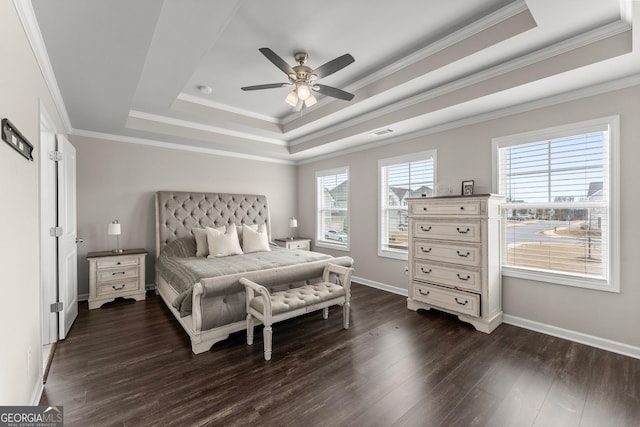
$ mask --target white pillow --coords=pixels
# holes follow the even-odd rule
[[[266,251],[270,251],[268,236],[265,224],[249,226],[243,224],[243,249],[244,253],[248,253]]]
[[[225,231],[221,231],[218,229],[206,228],[209,253],[208,258],[221,257],[231,255],[241,254],[243,253],[239,243],[237,232],[235,224],[231,224]]]

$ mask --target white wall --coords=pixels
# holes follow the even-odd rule
[[[0,247],[0,269],[2,273],[0,288],[3,303],[0,312],[0,339],[2,346],[0,353],[0,405],[20,405],[37,404],[41,388],[41,327],[40,296],[38,167],[39,149],[39,104],[41,99],[58,129],[62,129],[60,121],[24,32],[13,4],[10,0],[1,0],[0,5],[0,49],[3,59],[0,68],[0,117],[9,119],[34,146],[34,162],[28,161],[4,142],[0,140],[0,181],[2,200],[0,212],[0,222],[3,226],[2,243]]]
[[[296,167],[291,165],[207,154],[91,138],[72,136],[70,140],[77,150],[78,236],[84,238],[84,243],[78,246],[78,286],[81,297],[88,294],[88,263],[86,259],[87,252],[109,250],[115,247],[115,237],[106,235],[108,223],[117,218],[122,225],[121,248],[145,248],[149,253],[146,264],[146,284],[154,283],[155,237],[155,218],[154,195],[158,190],[265,194],[270,208],[272,235],[276,237],[288,235],[288,217],[295,215]]]
[[[634,264],[640,256],[640,230],[636,219],[640,210],[640,199],[635,183],[640,182],[640,143],[640,123],[638,119],[640,86],[630,88],[484,122],[378,148],[361,151],[300,166],[298,172],[298,213],[299,233],[310,236],[314,233],[315,171],[342,166],[350,166],[351,218],[350,225],[351,255],[355,260],[355,275],[368,280],[395,287],[406,291],[408,278],[404,273],[406,262],[378,257],[377,252],[377,178],[377,159],[437,148],[437,184],[452,185],[455,194],[459,194],[461,181],[474,178],[477,193],[491,192],[492,172],[492,138],[602,117],[620,114],[621,120],[621,266],[621,293],[617,294],[508,278],[503,281],[503,308],[506,314],[640,348],[640,335],[637,331],[640,320],[640,284],[633,270]]]

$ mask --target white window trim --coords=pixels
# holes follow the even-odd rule
[[[616,115],[602,118],[564,125],[518,134],[496,138],[492,139],[492,188],[494,193],[499,192],[499,149],[504,147],[552,139],[601,130],[603,125],[609,125],[609,161],[608,176],[610,187],[609,222],[609,233],[610,237],[608,258],[609,262],[609,275],[608,280],[575,277],[570,274],[565,274],[518,267],[501,267],[502,275],[506,276],[556,284],[611,292],[620,293],[620,185],[620,159],[619,155],[620,137],[620,117]]]
[[[378,237],[377,244],[379,257],[383,257],[401,260],[408,260],[408,250],[404,250],[398,249],[394,250],[390,249],[383,249],[382,245],[383,241],[383,236],[382,232],[383,224],[383,188],[383,179],[382,168],[386,166],[414,161],[418,159],[426,159],[431,158],[433,162],[433,168],[434,172],[433,181],[433,187],[432,191],[435,192],[436,187],[437,167],[437,150],[434,149],[425,151],[387,158],[378,160],[378,202],[377,206],[378,210]]]
[[[350,248],[352,234],[351,233],[350,217],[351,183],[351,178],[349,166],[320,171],[316,171],[315,178],[316,191],[315,198],[315,216],[316,220],[315,243],[315,247],[320,247],[348,252]],[[318,205],[319,193],[321,190],[318,185],[318,179],[325,176],[341,174],[343,173],[347,173],[348,189],[349,193],[347,199],[347,226],[349,231],[348,235],[349,237],[346,244],[334,243],[320,238],[321,234],[321,226],[320,209]]]

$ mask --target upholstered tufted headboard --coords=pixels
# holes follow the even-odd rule
[[[190,236],[192,228],[228,226],[232,223],[237,225],[246,224],[266,224],[270,241],[271,235],[269,213],[266,196],[260,195],[216,193],[157,191],[156,196],[156,256],[158,256],[163,247],[168,243],[178,238]]]

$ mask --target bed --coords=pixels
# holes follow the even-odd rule
[[[285,249],[271,244],[270,251],[214,258],[195,256],[197,248],[192,229],[227,227],[233,224],[241,230],[242,224],[265,227],[271,243],[271,234],[268,204],[264,195],[188,192],[158,191],[156,195],[156,290],[172,313],[190,337],[192,350],[196,354],[208,351],[213,344],[228,337],[230,333],[246,329],[245,288],[239,281],[242,276],[259,283],[274,291],[300,286],[321,280],[325,265],[331,263],[350,267],[354,261],[349,256],[337,257],[309,251]]]

